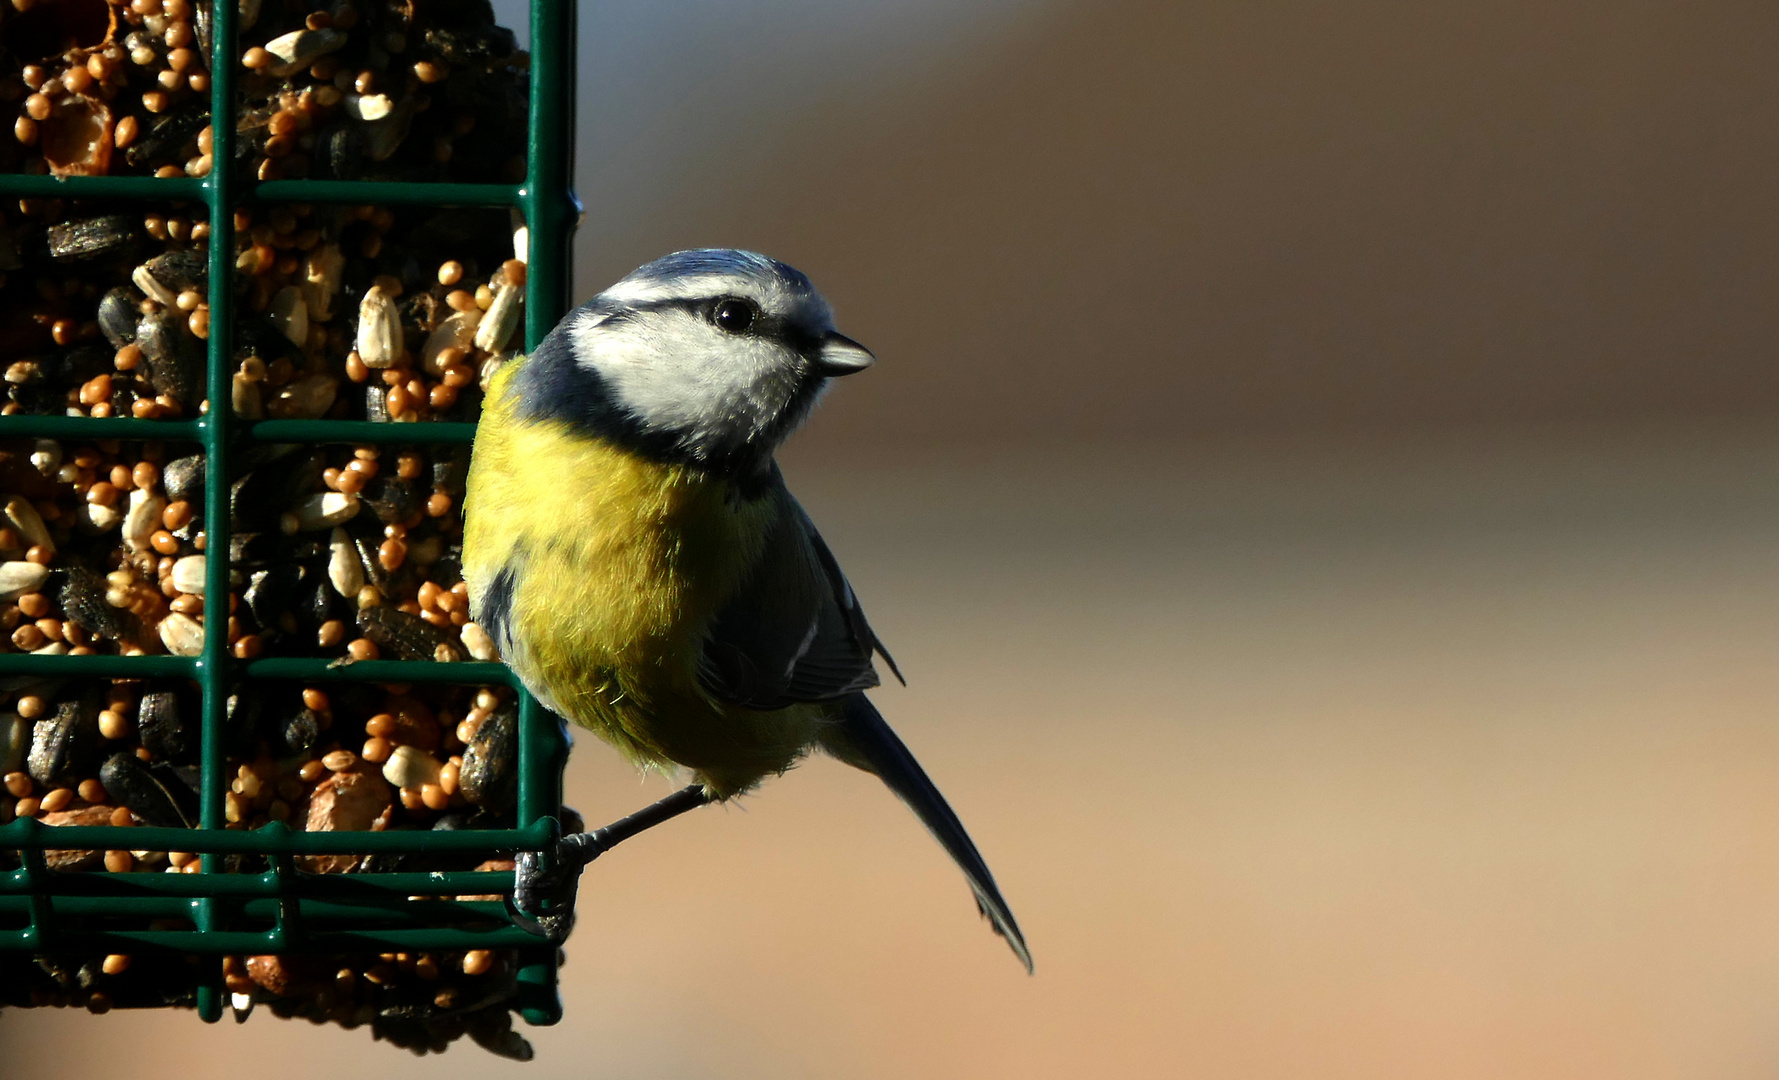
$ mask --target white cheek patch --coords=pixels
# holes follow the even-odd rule
[[[597,372],[620,404],[650,429],[677,434],[682,444],[712,456],[735,450],[767,431],[793,396],[802,375],[800,359],[777,344],[763,339],[731,336],[687,313],[672,311],[646,314],[603,329],[593,326],[577,327],[577,353]]]

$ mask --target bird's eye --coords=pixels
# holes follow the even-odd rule
[[[727,299],[718,303],[714,309],[713,318],[717,326],[730,333],[743,333],[752,325],[755,318],[755,310],[752,304],[742,300]]]

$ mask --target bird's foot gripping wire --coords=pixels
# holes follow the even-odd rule
[[[514,892],[506,899],[507,912],[514,924],[557,945],[565,941],[573,925],[575,896],[581,871],[590,862],[620,842],[711,801],[702,784],[693,784],[625,818],[590,833],[572,834],[561,838],[551,852],[521,852],[516,859]]]

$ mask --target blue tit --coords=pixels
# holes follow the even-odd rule
[[[873,655],[895,670],[828,547],[785,484],[774,451],[809,413],[831,379],[862,371],[875,361],[871,352],[835,330],[831,308],[801,272],[750,251],[707,249],[670,254],[633,272],[565,317],[530,355],[506,363],[489,382],[467,482],[463,563],[472,613],[527,689],[547,708],[603,739],[640,767],[691,770],[693,799],[668,813],[747,792],[817,748],[876,776],[908,804],[962,869],[984,914],[1030,971],[1028,947],[985,862],[943,797],[864,693],[879,684]]]

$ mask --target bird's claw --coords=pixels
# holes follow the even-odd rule
[[[573,926],[575,899],[580,875],[585,866],[608,848],[595,835],[582,833],[569,835],[558,841],[550,859],[546,861],[542,852],[520,852],[515,861],[515,881],[512,894],[506,898],[506,911],[515,925],[554,944],[560,944],[566,940]]]
[[[557,841],[547,861],[543,852],[521,852],[515,860],[515,887],[505,903],[510,919],[516,925],[557,945],[565,941],[573,925],[575,896],[581,870],[594,859],[622,841],[712,800],[701,784],[693,784],[637,812],[594,832],[569,834]]]

